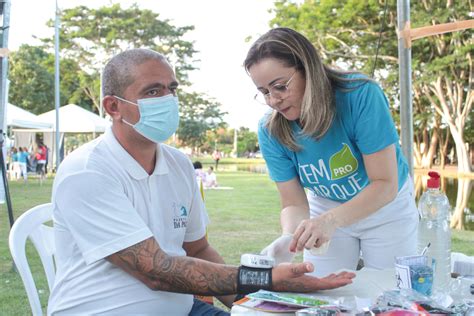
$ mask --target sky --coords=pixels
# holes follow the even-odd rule
[[[256,90],[254,85],[242,66],[243,61],[251,44],[244,41],[250,35],[254,40],[269,29],[268,21],[273,17],[268,11],[273,5],[273,0],[125,0],[117,1],[125,8],[134,3],[138,4],[140,8],[149,9],[160,14],[159,19],[167,19],[175,26],[195,25],[195,30],[189,33],[184,39],[194,41],[194,48],[199,52],[194,56],[201,61],[196,65],[199,69],[190,73],[190,80],[193,84],[192,90],[205,93],[222,104],[222,110],[229,113],[224,118],[231,128],[247,127],[251,130],[256,131],[259,119],[267,109],[253,100]],[[16,50],[22,44],[39,44],[34,36],[40,37],[53,36],[55,30],[46,26],[46,20],[54,18],[55,6],[55,0],[11,0],[9,43],[10,50]],[[71,8],[79,5],[83,5],[94,8],[110,4],[111,0],[58,0],[59,9]]]

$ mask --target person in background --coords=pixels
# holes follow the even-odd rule
[[[323,63],[317,51],[310,41],[301,34],[289,28],[275,28],[262,35],[251,47],[243,64],[258,90],[257,100],[269,106],[269,111],[260,121],[258,131],[259,144],[271,177],[276,183],[282,206],[281,215],[282,235],[264,249],[262,253],[275,256],[279,262],[292,262],[295,252],[305,250],[304,259],[313,263],[317,268],[312,275],[324,275],[342,269],[356,269],[361,252],[366,267],[381,269],[394,267],[394,256],[416,255],[418,215],[415,203],[412,180],[409,175],[407,163],[401,151],[397,132],[391,116],[388,101],[379,85],[371,79],[360,73],[338,70]],[[318,248],[330,242],[326,254],[318,254]]]
[[[100,137],[69,154],[61,164],[54,180],[52,195],[57,272],[48,305],[48,314],[155,315],[229,315],[216,307],[195,299],[192,294],[217,296],[225,305],[230,307],[236,293],[244,294],[263,288],[279,291],[313,292],[320,289],[333,288],[350,283],[355,274],[344,272],[319,279],[305,274],[314,269],[310,263],[283,264],[270,269],[251,271],[247,268],[225,265],[222,258],[206,239],[206,229],[208,218],[191,162],[187,156],[164,142],[176,132],[179,124],[179,100],[177,94],[178,83],[173,68],[162,54],[146,49],[131,49],[114,56],[104,67],[102,78],[103,106],[112,120],[112,126]]]
[[[39,176],[40,182],[41,183],[43,182],[46,176],[46,170],[45,170],[47,158],[47,148],[41,141],[38,145],[37,150],[35,154],[35,157],[37,161],[36,171]]]
[[[29,155],[29,152],[28,152],[26,147],[19,147],[18,159],[20,172],[23,179],[25,183],[27,182],[28,174],[27,167]]]
[[[219,162],[222,157],[221,156],[221,152],[219,150],[215,149],[212,155],[212,157],[215,162],[215,168],[216,172],[218,170],[218,166]]]
[[[208,169],[208,171],[205,178],[205,187],[208,188],[214,188],[218,186],[217,181],[217,177],[215,173],[214,174],[214,169],[211,165]]]
[[[195,168],[195,173],[196,179],[200,187],[201,187],[205,184],[206,180],[206,173],[203,169],[202,163],[199,161],[195,161],[193,164],[194,170]]]
[[[16,147],[12,147],[10,153],[11,168],[10,170],[12,179],[17,180],[19,179],[21,174],[20,170],[19,157],[20,157],[18,149]]]
[[[44,144],[45,160],[44,171],[45,169],[45,175],[49,174],[48,173],[49,156],[49,148]]]

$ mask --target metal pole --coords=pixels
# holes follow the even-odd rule
[[[7,101],[7,83],[8,63],[8,59],[5,55],[4,57],[0,57],[1,60],[0,65],[0,74],[1,78],[0,87],[0,129],[3,129],[5,126],[5,120]],[[2,11],[0,14],[0,18],[3,18],[2,28],[0,31],[1,40],[0,42],[1,48],[7,48],[8,46],[9,29],[10,19],[10,0],[0,0],[0,7]]]
[[[411,48],[406,46],[405,40],[403,38],[399,38],[398,43],[399,67],[400,104],[401,141],[402,150],[407,160],[410,174],[413,176],[413,121],[412,92],[411,63]],[[410,0],[397,0],[397,9],[398,31],[401,32],[410,21]]]
[[[8,103],[7,92],[8,87],[7,85],[8,63],[8,58],[5,56],[1,57],[0,68],[0,142],[0,164],[1,180],[3,183],[3,189],[5,197],[10,225],[12,227],[14,220],[12,204],[9,189],[6,166],[4,159],[5,148],[4,135],[6,134],[5,121],[6,108]],[[1,32],[1,39],[0,44],[2,48],[8,48],[8,39],[10,23],[10,0],[2,0],[0,3],[1,12],[0,16],[2,16],[3,20]]]
[[[59,119],[60,95],[60,77],[59,70],[60,72],[59,59],[59,11],[58,4],[57,0],[56,0],[55,21],[55,111],[56,115],[55,132],[55,147],[56,169],[56,173],[59,167],[60,161],[59,148],[60,148],[59,144],[60,140]]]

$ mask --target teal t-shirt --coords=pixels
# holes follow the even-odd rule
[[[28,152],[22,151],[24,152],[19,152],[18,155],[19,153],[18,161],[21,163],[27,163],[28,156],[29,156]]]
[[[336,106],[336,115],[331,127],[319,141],[301,134],[301,129],[295,121],[290,123],[297,142],[301,149],[297,152],[292,151],[280,143],[277,139],[270,135],[265,125],[268,118],[268,113],[259,122],[258,136],[260,148],[267,165],[271,179],[277,182],[289,181],[298,175],[301,185],[309,189],[319,196],[336,201],[343,202],[350,200],[368,185],[369,181],[363,161],[363,154],[368,155],[379,151],[394,143],[396,150],[398,173],[398,182],[399,190],[406,181],[408,170],[407,163],[401,151],[397,132],[389,110],[388,101],[381,88],[375,82],[355,83],[356,88],[348,91],[336,88],[334,97]]]

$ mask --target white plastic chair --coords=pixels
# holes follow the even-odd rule
[[[55,246],[53,236],[53,228],[44,224],[52,219],[52,213],[53,209],[51,203],[46,203],[32,208],[21,215],[14,223],[9,236],[9,245],[11,254],[25,287],[33,315],[43,315],[40,301],[37,289],[26,257],[25,249],[27,237],[31,239],[40,257],[47,279],[50,292],[53,285],[55,276],[55,266],[54,262]]]

